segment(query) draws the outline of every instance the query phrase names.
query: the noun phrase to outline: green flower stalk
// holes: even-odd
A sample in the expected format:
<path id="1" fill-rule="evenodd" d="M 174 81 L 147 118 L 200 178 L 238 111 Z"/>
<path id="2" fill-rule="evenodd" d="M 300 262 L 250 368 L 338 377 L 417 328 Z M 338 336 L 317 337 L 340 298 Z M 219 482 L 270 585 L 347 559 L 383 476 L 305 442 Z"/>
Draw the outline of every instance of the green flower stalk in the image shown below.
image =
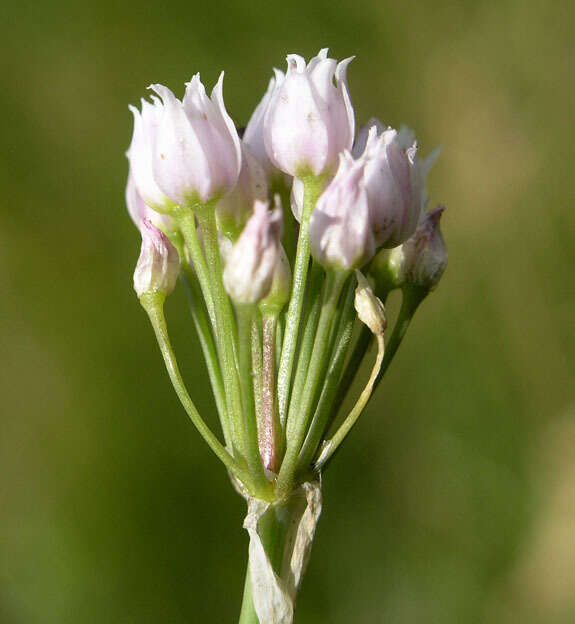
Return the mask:
<path id="1" fill-rule="evenodd" d="M 418 161 L 412 133 L 390 129 L 375 119 L 359 131 L 354 144 L 355 120 L 346 79 L 348 60 L 338 63 L 323 50 L 307 63 L 298 55 L 289 55 L 287 74 L 277 71 L 252 117 L 242 144 L 223 103 L 221 76 L 209 99 L 197 75 L 191 80 L 181 101 L 165 86 L 153 85 L 158 97 L 134 110 L 134 134 L 128 154 L 130 169 L 126 196 L 129 212 L 142 234 L 142 249 L 134 276 L 134 288 L 150 320 L 174 390 L 195 427 L 228 472 L 234 487 L 248 502 L 244 526 L 249 536 L 249 555 L 240 624 L 290 624 L 322 507 L 321 477 L 359 419 L 392 360 L 419 305 L 440 280 L 448 258 L 438 224 L 443 208 L 425 214 L 425 180 L 431 160 Z M 221 425 L 221 435 L 209 428 L 194 404 L 181 375 L 164 313 L 164 300 L 175 289 L 178 273 L 185 286 Z M 373 340 L 378 348 L 370 372 L 349 413 L 338 413 Z M 388 340 L 385 299 L 391 290 L 402 289 L 403 303 Z M 292 210 L 282 208 L 291 196 Z"/>

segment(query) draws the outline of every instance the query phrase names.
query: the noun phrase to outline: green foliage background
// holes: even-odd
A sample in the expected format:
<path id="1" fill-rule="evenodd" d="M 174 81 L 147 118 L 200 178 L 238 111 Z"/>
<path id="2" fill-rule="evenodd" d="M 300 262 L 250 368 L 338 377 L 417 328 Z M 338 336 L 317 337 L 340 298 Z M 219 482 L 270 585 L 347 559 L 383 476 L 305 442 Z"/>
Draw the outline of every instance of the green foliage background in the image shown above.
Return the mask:
<path id="1" fill-rule="evenodd" d="M 324 513 L 297 611 L 299 623 L 472 624 L 558 624 L 575 622 L 575 300 L 574 132 L 575 3 L 530 0 L 448 1 L 333 0 L 169 2 L 26 1 L 4 3 L 0 9 L 2 81 L 0 135 L 0 621 L 4 624 L 173 624 L 236 621 L 248 539 L 241 528 L 244 504 L 183 414 L 170 387 L 148 323 L 132 291 L 131 278 L 140 242 L 125 212 L 123 197 L 131 123 L 127 103 L 136 103 L 150 82 L 163 82 L 182 94 L 183 82 L 199 70 L 209 86 L 225 68 L 225 97 L 234 120 L 244 124 L 265 88 L 273 65 L 283 67 L 287 51 L 309 56 L 328 45 L 337 59 L 356 53 L 349 80 L 359 122 L 374 114 L 393 125 L 405 122 L 417 130 L 424 154 L 441 142 L 444 150 L 429 182 L 433 199 L 447 203 L 444 227 L 451 261 L 441 286 L 423 306 L 378 396 L 324 480 Z M 167 310 L 182 366 L 197 402 L 208 415 L 212 404 L 182 292 L 171 297 Z"/>

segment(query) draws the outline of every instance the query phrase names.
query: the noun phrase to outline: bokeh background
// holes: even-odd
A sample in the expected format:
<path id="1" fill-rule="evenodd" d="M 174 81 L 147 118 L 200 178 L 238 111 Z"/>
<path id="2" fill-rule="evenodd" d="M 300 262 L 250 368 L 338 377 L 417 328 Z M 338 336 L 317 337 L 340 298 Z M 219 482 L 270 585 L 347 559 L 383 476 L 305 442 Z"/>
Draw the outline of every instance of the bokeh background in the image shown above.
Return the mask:
<path id="1" fill-rule="evenodd" d="M 575 199 L 573 190 L 575 71 L 574 3 L 530 0 L 406 0 L 143 2 L 20 0 L 0 7 L 2 73 L 0 143 L 0 618 L 1 624 L 182 623 L 235 621 L 240 605 L 247 540 L 241 527 L 244 505 L 180 408 L 166 376 L 149 326 L 132 290 L 131 278 L 139 247 L 138 234 L 126 215 L 123 198 L 131 124 L 127 103 L 137 103 L 150 82 L 160 81 L 181 93 L 183 82 L 198 70 L 210 86 L 224 68 L 226 105 L 238 124 L 244 123 L 265 89 L 273 65 L 283 67 L 287 51 L 309 56 L 328 45 L 336 58 L 357 54 L 350 70 L 350 85 L 359 122 L 375 114 L 394 126 L 406 122 L 417 130 L 423 153 L 442 143 L 443 153 L 429 181 L 433 198 L 448 205 L 443 227 L 452 256 L 444 281 L 422 308 L 380 392 L 324 480 L 324 512 L 297 610 L 299 623 L 561 624 L 575 622 Z M 181 291 L 168 301 L 170 324 L 184 372 L 198 404 L 210 411 L 206 378 Z"/>

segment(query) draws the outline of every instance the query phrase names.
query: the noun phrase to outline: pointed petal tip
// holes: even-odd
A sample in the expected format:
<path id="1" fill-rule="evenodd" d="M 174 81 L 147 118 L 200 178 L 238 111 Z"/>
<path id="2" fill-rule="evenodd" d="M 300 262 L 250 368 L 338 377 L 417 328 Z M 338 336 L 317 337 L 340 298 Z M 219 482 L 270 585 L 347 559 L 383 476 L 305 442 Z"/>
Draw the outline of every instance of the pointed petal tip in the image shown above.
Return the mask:
<path id="1" fill-rule="evenodd" d="M 268 85 L 268 92 L 272 92 L 276 86 L 282 83 L 285 78 L 285 74 L 281 69 L 273 68 L 274 77 L 273 75 Z"/>
<path id="2" fill-rule="evenodd" d="M 286 58 L 288 66 L 287 74 L 293 71 L 297 71 L 299 73 L 305 72 L 306 66 L 305 60 L 302 56 L 295 54 L 288 54 Z"/>
<path id="3" fill-rule="evenodd" d="M 176 99 L 174 93 L 167 87 L 158 83 L 151 84 L 146 88 L 155 92 L 165 104 L 167 98 L 169 100 L 172 99 Z"/>

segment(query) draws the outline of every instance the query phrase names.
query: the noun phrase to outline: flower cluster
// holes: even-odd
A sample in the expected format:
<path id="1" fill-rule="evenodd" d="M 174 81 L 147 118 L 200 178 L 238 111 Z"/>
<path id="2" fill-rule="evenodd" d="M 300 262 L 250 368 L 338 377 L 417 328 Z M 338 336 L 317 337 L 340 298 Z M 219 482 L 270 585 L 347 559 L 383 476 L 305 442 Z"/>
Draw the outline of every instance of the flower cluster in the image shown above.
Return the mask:
<path id="1" fill-rule="evenodd" d="M 142 100 L 140 109 L 131 107 L 135 128 L 128 152 L 129 172 L 126 197 L 129 213 L 142 234 L 142 250 L 134 278 L 135 289 L 152 322 L 170 377 L 183 405 L 205 440 L 227 467 L 236 485 L 249 498 L 279 505 L 320 473 L 354 424 L 384 374 L 419 304 L 437 284 L 447 264 L 447 251 L 438 226 L 443 208 L 427 211 L 426 177 L 438 151 L 422 160 L 412 130 L 394 129 L 374 118 L 357 130 L 347 80 L 350 58 L 337 63 L 324 48 L 308 62 L 298 54 L 287 55 L 287 72 L 276 70 L 241 136 L 224 105 L 222 72 L 209 98 L 198 73 L 187 84 L 181 101 L 168 87 L 154 83 L 150 100 Z M 173 290 L 178 274 L 186 285 L 222 428 L 223 442 L 208 428 L 186 390 L 168 334 L 163 311 L 164 297 Z M 379 345 L 371 376 L 349 415 L 337 415 L 372 339 Z M 393 289 L 401 289 L 404 300 L 386 350 L 384 341 L 386 297 Z"/>

